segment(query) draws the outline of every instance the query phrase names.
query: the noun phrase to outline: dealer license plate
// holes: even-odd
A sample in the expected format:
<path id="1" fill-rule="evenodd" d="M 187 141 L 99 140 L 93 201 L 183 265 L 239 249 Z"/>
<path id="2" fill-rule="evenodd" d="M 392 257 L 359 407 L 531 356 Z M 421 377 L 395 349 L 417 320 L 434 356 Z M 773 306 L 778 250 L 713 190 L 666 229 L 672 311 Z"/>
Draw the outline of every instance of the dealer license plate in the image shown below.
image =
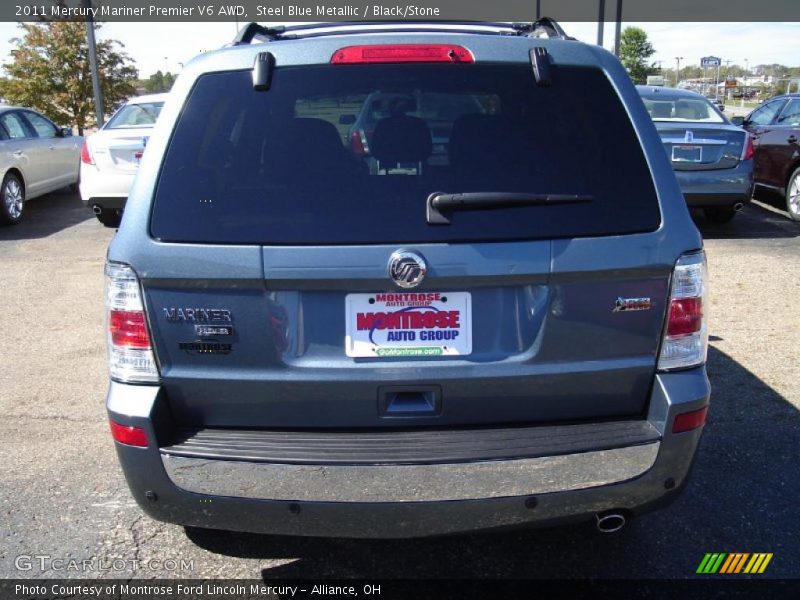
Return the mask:
<path id="1" fill-rule="evenodd" d="M 472 351 L 471 328 L 471 294 L 467 292 L 389 292 L 385 293 L 355 293 L 346 295 L 346 333 L 345 350 L 348 357 L 424 357 L 469 355 Z"/>
<path id="2" fill-rule="evenodd" d="M 701 162 L 702 158 L 702 147 L 695 145 L 675 145 L 672 149 L 672 162 Z"/>

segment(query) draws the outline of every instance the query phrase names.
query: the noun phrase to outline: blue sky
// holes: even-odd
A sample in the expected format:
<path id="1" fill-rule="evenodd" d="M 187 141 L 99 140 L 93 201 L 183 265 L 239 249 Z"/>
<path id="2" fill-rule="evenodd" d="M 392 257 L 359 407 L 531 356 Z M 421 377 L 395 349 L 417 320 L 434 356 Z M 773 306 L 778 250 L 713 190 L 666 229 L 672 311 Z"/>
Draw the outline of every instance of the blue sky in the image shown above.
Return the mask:
<path id="1" fill-rule="evenodd" d="M 800 23 L 630 23 L 644 27 L 657 51 L 653 59 L 662 61 L 664 67 L 674 68 L 676 55 L 684 57 L 681 64 L 698 64 L 701 56 L 714 55 L 743 65 L 747 58 L 751 67 L 759 64 L 780 63 L 790 66 L 800 66 Z M 128 53 L 135 61 L 141 75 L 146 76 L 160 69 L 179 70 L 180 66 L 202 51 L 215 49 L 230 41 L 235 34 L 236 26 L 234 22 L 206 23 L 106 23 L 99 35 L 123 41 Z M 568 33 L 586 42 L 596 42 L 597 23 L 562 23 Z M 18 34 L 16 23 L 2 22 L 0 26 L 0 61 L 7 62 L 12 45 L 7 41 Z M 604 45 L 609 49 L 613 48 L 614 23 L 605 23 Z"/>

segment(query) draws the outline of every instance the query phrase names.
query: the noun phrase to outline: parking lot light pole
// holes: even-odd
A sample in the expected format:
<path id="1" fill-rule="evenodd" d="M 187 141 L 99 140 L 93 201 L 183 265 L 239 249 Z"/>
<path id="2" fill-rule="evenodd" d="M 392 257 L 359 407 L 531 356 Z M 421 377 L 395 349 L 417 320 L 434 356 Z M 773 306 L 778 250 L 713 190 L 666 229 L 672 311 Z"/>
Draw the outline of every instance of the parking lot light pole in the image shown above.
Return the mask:
<path id="1" fill-rule="evenodd" d="M 677 89 L 679 84 L 680 78 L 680 61 L 684 58 L 682 57 L 676 57 L 676 79 L 675 86 Z"/>
<path id="2" fill-rule="evenodd" d="M 749 59 L 744 59 L 745 65 L 745 72 L 743 80 L 744 85 L 743 86 L 741 100 L 741 107 L 744 107 L 744 101 L 748 86 L 749 68 Z"/>
<path id="3" fill-rule="evenodd" d="M 91 11 L 87 11 L 86 27 L 88 48 L 90 66 L 94 98 L 97 126 L 100 127 L 104 124 L 103 103 L 102 90 L 100 84 L 98 67 L 96 49 L 96 43 L 94 31 L 94 23 L 91 15 Z M 84 4 L 87 8 L 91 8 L 91 0 L 84 0 Z"/>
<path id="4" fill-rule="evenodd" d="M 599 12 L 598 17 L 597 40 L 597 45 L 601 47 L 603 46 L 604 23 L 605 21 L 604 15 L 605 11 L 605 0 L 599 0 L 598 7 Z"/>

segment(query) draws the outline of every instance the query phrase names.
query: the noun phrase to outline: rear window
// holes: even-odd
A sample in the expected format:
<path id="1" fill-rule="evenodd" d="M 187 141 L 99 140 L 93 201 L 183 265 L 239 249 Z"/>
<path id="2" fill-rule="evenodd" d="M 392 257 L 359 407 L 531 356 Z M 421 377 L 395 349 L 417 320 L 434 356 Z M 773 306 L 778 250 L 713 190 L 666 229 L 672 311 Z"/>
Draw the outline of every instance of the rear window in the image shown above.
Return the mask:
<path id="1" fill-rule="evenodd" d="M 279 244 L 352 244 L 520 240 L 619 234 L 657 229 L 661 219 L 654 185 L 643 152 L 622 103 L 601 71 L 591 68 L 555 67 L 552 86 L 537 86 L 529 64 L 405 65 L 332 65 L 278 68 L 269 91 L 253 91 L 250 71 L 214 73 L 199 77 L 177 123 L 157 182 L 150 233 L 160 240 L 182 242 Z M 426 200 L 433 193 L 493 192 L 589 195 L 589 203 L 456 212 L 449 225 L 430 225 L 426 218 Z"/>
<path id="2" fill-rule="evenodd" d="M 108 129 L 143 127 L 152 127 L 155 123 L 163 105 L 163 102 L 149 102 L 147 103 L 127 104 L 120 109 L 108 122 L 104 128 Z"/>
<path id="3" fill-rule="evenodd" d="M 653 96 L 643 96 L 643 101 L 648 112 L 654 121 L 724 123 L 725 119 L 715 110 L 708 100 L 701 98 L 666 98 L 655 95 Z"/>

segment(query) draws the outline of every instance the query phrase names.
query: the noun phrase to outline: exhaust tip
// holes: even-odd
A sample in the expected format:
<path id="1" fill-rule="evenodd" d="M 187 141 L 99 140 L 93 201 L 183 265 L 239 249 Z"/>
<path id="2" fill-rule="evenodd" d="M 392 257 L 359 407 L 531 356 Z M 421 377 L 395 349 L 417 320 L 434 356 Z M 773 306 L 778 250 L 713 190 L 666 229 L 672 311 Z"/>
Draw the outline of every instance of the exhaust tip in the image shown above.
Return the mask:
<path id="1" fill-rule="evenodd" d="M 92 210 L 95 215 L 100 215 L 102 212 L 102 208 L 98 205 L 96 204 L 92 206 Z"/>
<path id="2" fill-rule="evenodd" d="M 605 513 L 598 513 L 596 516 L 596 525 L 598 530 L 602 533 L 612 533 L 620 531 L 625 526 L 627 521 L 625 516 L 619 512 L 610 511 Z"/>
<path id="3" fill-rule="evenodd" d="M 733 205 L 733 209 L 736 213 L 737 212 L 741 211 L 744 206 L 744 204 L 740 202 L 737 203 Z"/>

